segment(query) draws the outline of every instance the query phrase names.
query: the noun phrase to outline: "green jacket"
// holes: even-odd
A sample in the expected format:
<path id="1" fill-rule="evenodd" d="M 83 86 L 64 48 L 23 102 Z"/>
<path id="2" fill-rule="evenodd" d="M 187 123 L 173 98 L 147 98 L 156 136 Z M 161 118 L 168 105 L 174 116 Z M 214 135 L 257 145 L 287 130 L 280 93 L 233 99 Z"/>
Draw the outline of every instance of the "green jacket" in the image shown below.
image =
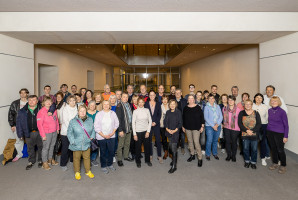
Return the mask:
<path id="1" fill-rule="evenodd" d="M 87 136 L 83 129 L 77 121 L 77 119 L 80 120 L 81 124 L 84 126 L 90 137 L 91 138 L 95 138 L 95 134 L 93 121 L 91 117 L 87 117 L 87 118 L 84 123 L 77 115 L 75 118 L 70 121 L 69 126 L 67 132 L 67 136 L 70 144 L 69 145 L 69 149 L 72 151 L 85 151 L 89 149 L 90 147 L 90 141 L 91 141 Z"/>

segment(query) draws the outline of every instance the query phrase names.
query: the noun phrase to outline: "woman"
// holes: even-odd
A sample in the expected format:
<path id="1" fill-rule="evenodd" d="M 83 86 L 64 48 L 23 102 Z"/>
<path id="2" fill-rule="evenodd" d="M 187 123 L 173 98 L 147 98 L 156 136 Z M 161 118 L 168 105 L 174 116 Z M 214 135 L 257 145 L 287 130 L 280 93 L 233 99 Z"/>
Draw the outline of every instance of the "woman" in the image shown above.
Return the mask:
<path id="1" fill-rule="evenodd" d="M 237 106 L 240 110 L 244 110 L 245 109 L 244 106 L 244 102 L 250 98 L 250 95 L 247 93 L 243 93 L 241 97 L 242 101 L 237 104 Z"/>
<path id="2" fill-rule="evenodd" d="M 261 126 L 261 121 L 259 113 L 253 110 L 252 108 L 253 102 L 249 99 L 244 102 L 244 106 L 245 110 L 241 111 L 239 114 L 238 119 L 238 123 L 240 130 L 242 134 L 243 150 L 243 154 L 245 163 L 243 167 L 248 168 L 251 166 L 252 169 L 256 169 L 257 155 L 258 137 Z"/>
<path id="3" fill-rule="evenodd" d="M 202 91 L 197 91 L 195 96 L 196 98 L 196 104 L 200 106 L 202 111 L 203 111 L 205 106 L 205 102 L 204 102 L 202 97 L 203 97 Z"/>
<path id="4" fill-rule="evenodd" d="M 134 110 L 133 114 L 132 123 L 132 124 L 134 139 L 136 142 L 136 150 L 135 148 L 136 155 L 136 159 L 135 157 L 137 167 L 140 168 L 141 166 L 141 159 L 140 161 L 141 155 L 141 145 L 144 144 L 145 161 L 151 168 L 152 164 L 150 160 L 150 140 L 149 138 L 151 129 L 152 121 L 149 109 L 145 108 L 144 107 L 145 102 L 143 98 L 139 96 L 138 101 L 138 109 Z"/>
<path id="5" fill-rule="evenodd" d="M 136 110 L 138 106 L 138 102 L 137 104 L 139 96 L 137 95 L 133 95 L 132 99 L 131 106 L 132 111 Z"/>
<path id="6" fill-rule="evenodd" d="M 86 115 L 87 111 L 87 107 L 84 105 L 82 105 L 78 107 L 78 116 L 71 120 L 67 131 L 67 136 L 70 144 L 69 147 L 70 150 L 73 151 L 73 164 L 75 175 L 76 180 L 80 180 L 81 178 L 80 170 L 81 162 L 81 157 L 83 157 L 83 161 L 85 169 L 85 174 L 90 178 L 94 178 L 94 174 L 90 171 L 90 144 L 91 140 L 95 137 L 95 133 L 94 129 L 93 120 Z"/>
<path id="7" fill-rule="evenodd" d="M 61 92 L 57 92 L 56 95 L 56 106 L 57 114 L 60 126 L 62 123 L 60 121 L 60 109 L 62 112 L 62 110 L 65 105 L 64 100 L 63 102 L 64 94 Z"/>
<path id="8" fill-rule="evenodd" d="M 102 99 L 101 94 L 97 94 L 95 97 L 96 106 L 96 110 L 100 111 L 104 108 L 102 108 L 102 103 L 101 105 Z"/>
<path id="9" fill-rule="evenodd" d="M 201 95 L 203 95 L 202 99 L 205 104 L 206 105 L 208 101 L 209 91 L 208 90 L 204 90 L 203 94 Z"/>
<path id="10" fill-rule="evenodd" d="M 170 108 L 166 113 L 165 119 L 164 121 L 164 125 L 166 129 L 166 136 L 168 137 L 169 141 L 169 149 L 172 156 L 171 169 L 167 172 L 170 174 L 174 173 L 177 169 L 177 161 L 178 157 L 177 146 L 179 139 L 179 133 L 180 133 L 179 129 L 181 129 L 182 125 L 182 115 L 179 109 L 177 109 L 177 102 L 173 99 L 172 98 L 169 102 L 169 108 Z"/>
<path id="11" fill-rule="evenodd" d="M 136 146 L 135 145 L 134 135 L 132 133 L 131 135 L 130 150 L 132 160 L 134 160 L 136 155 L 135 154 L 135 150 Z M 138 105 L 137 104 L 139 96 L 137 95 L 133 95 L 132 98 L 131 102 L 131 106 L 132 114 L 138 107 Z"/>
<path id="12" fill-rule="evenodd" d="M 213 95 L 209 94 L 208 98 L 208 102 L 204 110 L 205 127 L 207 139 L 206 148 L 206 158 L 209 162 L 210 161 L 211 149 L 212 147 L 212 152 L 215 159 L 219 160 L 218 154 L 217 151 L 217 146 L 218 138 L 221 130 L 222 118 L 223 120 L 222 112 L 219 106 L 215 103 L 215 99 Z"/>
<path id="13" fill-rule="evenodd" d="M 286 171 L 286 155 L 284 149 L 285 142 L 286 144 L 288 140 L 289 125 L 288 127 L 288 120 L 286 112 L 280 107 L 282 104 L 280 98 L 277 96 L 273 96 L 270 101 L 270 106 L 272 107 L 268 112 L 268 118 L 267 135 L 269 143 L 271 148 L 272 154 L 272 159 L 273 163 L 269 168 L 270 170 L 274 170 L 278 168 L 279 167 L 279 171 L 278 172 L 283 175 Z M 278 165 L 278 160 L 282 161 L 280 167 Z"/>
<path id="14" fill-rule="evenodd" d="M 65 107 L 60 114 L 62 126 L 61 127 L 61 133 L 60 131 L 61 137 L 61 142 L 62 142 L 61 146 L 61 150 L 60 165 L 63 171 L 65 171 L 68 169 L 66 165 L 67 165 L 68 160 L 70 159 L 70 162 L 73 162 L 73 152 L 69 150 L 69 141 L 67 137 L 67 131 L 69 124 L 70 120 L 71 120 L 76 117 L 78 112 L 77 109 L 76 103 L 76 99 L 74 95 L 70 95 L 67 99 L 67 103 Z"/>
<path id="15" fill-rule="evenodd" d="M 76 99 L 76 104 L 78 109 L 78 105 L 79 106 L 83 104 L 81 97 L 81 94 L 77 93 L 74 94 L 74 95 Z"/>
<path id="16" fill-rule="evenodd" d="M 202 155 L 200 141 L 199 143 L 200 135 L 204 129 L 204 124 L 205 124 L 203 111 L 202 111 L 201 107 L 196 104 L 194 95 L 189 95 L 188 98 L 188 105 L 184 108 L 182 117 L 183 121 L 183 130 L 187 135 L 188 140 L 188 144 L 190 151 L 190 158 L 186 161 L 188 162 L 192 162 L 190 161 L 195 160 L 195 150 L 198 156 L 198 167 L 202 167 Z"/>
<path id="17" fill-rule="evenodd" d="M 262 163 L 263 166 L 267 166 L 267 164 L 266 159 L 270 159 L 270 151 L 267 139 L 267 133 L 268 115 L 268 111 L 269 107 L 263 103 L 264 99 L 263 95 L 261 93 L 257 93 L 254 97 L 254 103 L 252 109 L 258 112 L 261 118 L 261 122 L 262 124 L 260 132 L 260 155 Z"/>
<path id="18" fill-rule="evenodd" d="M 206 105 L 206 102 L 203 100 L 204 96 L 202 92 L 200 91 L 199 90 L 196 94 L 196 102 L 201 108 L 204 113 L 204 109 Z M 202 155 L 205 155 L 206 145 L 206 140 L 205 127 L 203 131 L 200 135 L 200 142 Z"/>
<path id="19" fill-rule="evenodd" d="M 226 107 L 228 104 L 228 95 L 226 94 L 222 94 L 220 98 L 220 102 L 221 102 L 219 105 L 219 106 L 221 110 L 222 111 L 224 107 Z M 221 152 L 224 153 L 225 153 L 225 141 L 223 129 L 222 128 L 220 134 L 219 139 L 220 137 L 219 142 L 221 148 Z"/>
<path id="20" fill-rule="evenodd" d="M 240 129 L 238 125 L 238 117 L 239 113 L 241 110 L 237 107 L 235 103 L 236 99 L 234 96 L 230 95 L 228 97 L 228 103 L 227 105 L 223 107 L 222 111 L 223 115 L 223 129 L 225 141 L 225 146 L 227 154 L 226 161 L 230 161 L 232 158 L 232 162 L 236 162 L 237 144 L 237 137 L 238 139 L 240 133 Z"/>
<path id="21" fill-rule="evenodd" d="M 93 92 L 91 90 L 87 90 L 84 97 L 83 103 L 88 107 L 89 102 L 93 100 Z"/>
<path id="22" fill-rule="evenodd" d="M 111 110 L 115 112 L 116 112 L 116 104 L 117 100 L 116 95 L 110 95 L 109 100 L 111 106 Z M 117 135 L 116 137 L 118 137 Z"/>
<path id="23" fill-rule="evenodd" d="M 43 141 L 42 158 L 43 165 L 42 166 L 45 170 L 49 170 L 51 169 L 49 165 L 49 164 L 54 165 L 59 165 L 56 161 L 51 158 L 53 158 L 53 154 L 54 148 L 56 142 L 57 136 L 59 129 L 59 124 L 57 115 L 57 111 L 54 112 L 53 115 L 48 115 L 49 110 L 53 102 L 51 98 L 46 96 L 43 100 L 42 104 L 43 108 L 38 112 L 37 117 L 37 125 L 39 132 L 40 135 Z"/>
<path id="24" fill-rule="evenodd" d="M 156 94 L 152 89 L 149 93 L 149 102 L 148 100 L 145 104 L 145 108 L 148 108 L 150 112 L 152 120 L 152 125 L 150 135 L 150 143 L 151 141 L 150 150 L 150 156 L 151 154 L 150 160 L 152 161 L 153 152 L 152 143 L 152 139 L 154 133 L 155 138 L 155 142 L 157 149 L 158 159 L 160 164 L 164 163 L 163 162 L 163 160 L 161 157 L 161 147 L 160 128 L 161 110 L 161 106 L 159 102 L 157 101 Z"/>
<path id="25" fill-rule="evenodd" d="M 93 100 L 88 103 L 88 108 L 87 115 L 90 119 L 91 117 L 94 123 L 94 121 L 96 116 L 99 111 L 97 110 L 96 109 L 96 105 L 95 100 L 94 102 Z M 91 151 L 91 164 L 94 166 L 98 166 L 99 163 L 96 160 L 98 154 L 98 150 L 94 150 L 96 151 Z M 86 93 L 87 95 L 87 92 Z"/>
<path id="26" fill-rule="evenodd" d="M 161 98 L 161 103 L 162 101 L 161 108 L 161 112 L 160 127 L 160 131 L 162 139 L 162 142 L 164 153 L 163 159 L 166 160 L 168 156 L 168 145 L 167 138 L 165 134 L 166 131 L 164 125 L 164 121 L 166 113 L 169 109 L 168 100 L 168 96 L 164 95 Z"/>
<path id="27" fill-rule="evenodd" d="M 103 110 L 98 113 L 95 118 L 94 124 L 94 128 L 96 133 L 96 138 L 98 142 L 100 149 L 100 153 L 101 171 L 108 175 L 109 171 L 108 169 L 112 170 L 113 171 L 117 170 L 113 167 L 113 159 L 115 151 L 114 147 L 115 145 L 115 133 L 117 129 L 119 126 L 119 122 L 116 113 L 110 110 L 110 105 L 109 101 L 104 101 L 102 102 L 103 106 Z"/>

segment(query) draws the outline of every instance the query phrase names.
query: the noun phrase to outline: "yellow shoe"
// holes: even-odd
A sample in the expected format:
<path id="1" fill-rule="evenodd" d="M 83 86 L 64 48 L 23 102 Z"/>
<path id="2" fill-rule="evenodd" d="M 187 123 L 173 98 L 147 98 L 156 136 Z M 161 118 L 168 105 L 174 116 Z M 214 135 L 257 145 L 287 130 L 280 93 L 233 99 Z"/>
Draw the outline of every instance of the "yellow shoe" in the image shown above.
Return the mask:
<path id="1" fill-rule="evenodd" d="M 75 175 L 76 180 L 80 180 L 81 178 L 81 176 L 79 172 L 76 172 Z"/>
<path id="2" fill-rule="evenodd" d="M 92 179 L 93 177 L 94 179 L 94 174 L 90 171 L 87 173 L 86 174 L 87 176 Z"/>

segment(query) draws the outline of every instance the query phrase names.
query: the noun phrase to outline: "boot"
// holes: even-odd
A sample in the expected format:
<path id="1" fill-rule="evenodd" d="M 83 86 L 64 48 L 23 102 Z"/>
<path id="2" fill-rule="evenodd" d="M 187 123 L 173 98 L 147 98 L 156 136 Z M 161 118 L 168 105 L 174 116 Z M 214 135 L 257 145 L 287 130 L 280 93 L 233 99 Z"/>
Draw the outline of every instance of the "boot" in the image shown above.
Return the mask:
<path id="1" fill-rule="evenodd" d="M 44 168 L 46 170 L 50 170 L 51 169 L 48 163 L 49 162 L 44 162 L 42 166 L 42 168 Z"/>
<path id="2" fill-rule="evenodd" d="M 166 160 L 168 156 L 168 151 L 166 149 L 164 153 L 163 159 Z"/>
<path id="3" fill-rule="evenodd" d="M 198 167 L 202 167 L 202 163 L 203 161 L 199 159 L 198 162 Z"/>
<path id="4" fill-rule="evenodd" d="M 231 160 L 231 156 L 229 154 L 226 159 L 226 161 L 230 161 Z"/>
<path id="5" fill-rule="evenodd" d="M 174 173 L 177 169 L 177 153 L 173 153 L 173 162 L 172 160 L 173 164 L 171 168 L 168 172 L 170 174 Z"/>

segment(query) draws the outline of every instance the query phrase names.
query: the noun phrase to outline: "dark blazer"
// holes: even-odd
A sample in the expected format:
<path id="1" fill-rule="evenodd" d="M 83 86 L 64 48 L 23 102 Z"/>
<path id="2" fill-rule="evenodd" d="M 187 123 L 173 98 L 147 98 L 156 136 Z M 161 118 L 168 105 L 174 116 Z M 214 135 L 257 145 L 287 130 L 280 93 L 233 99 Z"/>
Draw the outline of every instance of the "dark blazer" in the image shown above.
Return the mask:
<path id="1" fill-rule="evenodd" d="M 157 101 L 155 106 L 154 113 L 152 116 L 151 108 L 150 107 L 149 100 L 145 103 L 144 107 L 149 109 L 151 117 L 152 117 L 152 122 L 155 122 L 156 124 L 155 128 L 156 127 L 159 127 L 160 126 L 161 112 L 161 104 L 158 102 Z"/>
<path id="2" fill-rule="evenodd" d="M 183 113 L 184 108 L 187 104 L 187 100 L 185 99 L 181 96 L 180 103 L 181 101 L 181 111 L 180 109 L 181 113 Z M 177 103 L 178 103 L 178 102 L 176 99 Z M 177 106 L 177 108 L 178 108 L 178 107 Z"/>

